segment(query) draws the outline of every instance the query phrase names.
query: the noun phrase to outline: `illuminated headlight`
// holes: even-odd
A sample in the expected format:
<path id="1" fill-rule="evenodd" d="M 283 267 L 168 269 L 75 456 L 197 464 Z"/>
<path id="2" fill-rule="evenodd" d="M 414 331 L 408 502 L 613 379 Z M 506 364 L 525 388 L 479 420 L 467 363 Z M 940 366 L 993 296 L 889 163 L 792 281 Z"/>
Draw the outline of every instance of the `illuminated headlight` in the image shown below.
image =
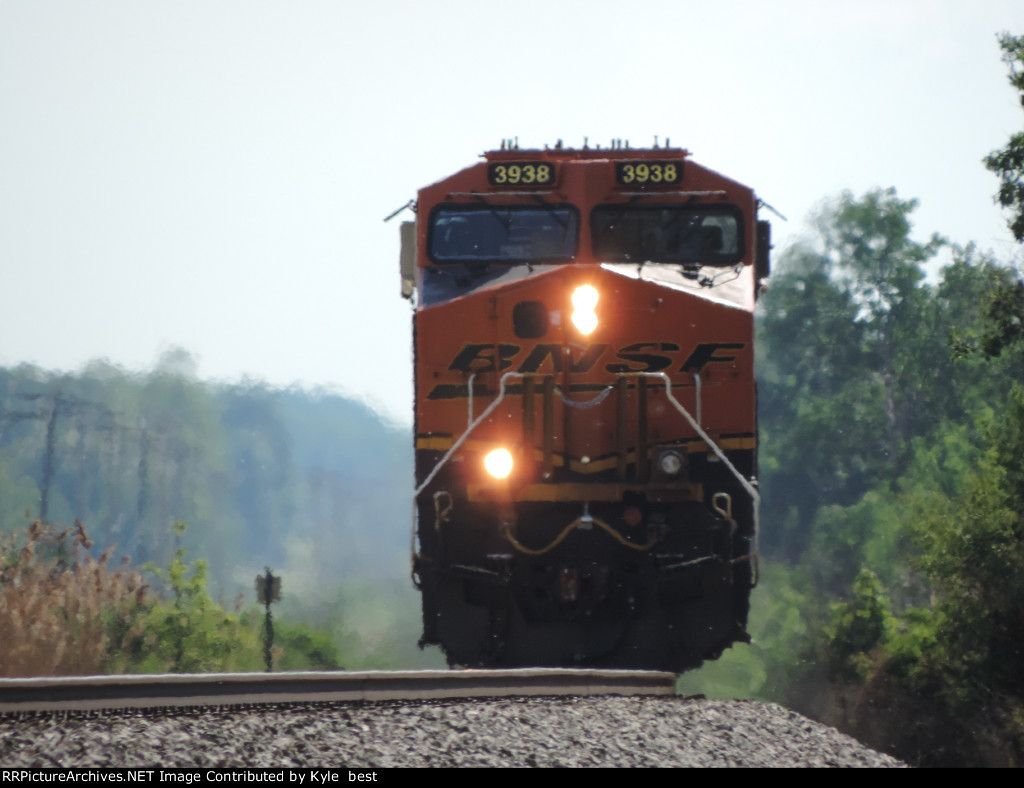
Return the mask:
<path id="1" fill-rule="evenodd" d="M 596 329 L 598 324 L 598 319 L 594 311 L 599 299 L 599 292 L 592 285 L 583 285 L 576 288 L 572 295 L 571 299 L 574 309 L 571 319 L 576 328 L 584 335 L 588 335 Z"/>
<path id="2" fill-rule="evenodd" d="M 685 462 L 683 456 L 679 453 L 675 451 L 666 451 L 661 454 L 658 461 L 660 471 L 666 476 L 670 477 L 679 475 L 684 468 Z"/>
<path id="3" fill-rule="evenodd" d="M 497 479 L 503 479 L 509 476 L 513 467 L 513 459 L 511 453 L 507 450 L 502 448 L 493 450 L 486 455 L 484 459 L 484 466 L 486 471 L 493 477 Z"/>

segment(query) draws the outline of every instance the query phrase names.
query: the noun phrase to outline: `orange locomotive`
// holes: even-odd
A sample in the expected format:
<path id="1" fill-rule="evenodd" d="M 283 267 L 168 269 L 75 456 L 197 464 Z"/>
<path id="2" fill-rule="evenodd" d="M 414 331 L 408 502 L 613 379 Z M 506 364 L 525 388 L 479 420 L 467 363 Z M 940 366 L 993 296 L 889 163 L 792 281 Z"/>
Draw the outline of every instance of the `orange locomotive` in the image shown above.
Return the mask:
<path id="1" fill-rule="evenodd" d="M 416 222 L 403 225 L 403 290 L 415 300 L 415 430 L 416 464 L 414 577 L 422 592 L 424 629 L 421 644 L 440 644 L 452 664 L 471 666 L 573 666 L 681 670 L 697 666 L 737 641 L 745 641 L 749 593 L 756 580 L 757 533 L 756 440 L 753 309 L 760 281 L 768 272 L 769 226 L 755 218 L 758 204 L 752 190 L 695 163 L 679 148 L 562 149 L 520 150 L 516 144 L 484 155 L 485 160 L 419 191 Z"/>

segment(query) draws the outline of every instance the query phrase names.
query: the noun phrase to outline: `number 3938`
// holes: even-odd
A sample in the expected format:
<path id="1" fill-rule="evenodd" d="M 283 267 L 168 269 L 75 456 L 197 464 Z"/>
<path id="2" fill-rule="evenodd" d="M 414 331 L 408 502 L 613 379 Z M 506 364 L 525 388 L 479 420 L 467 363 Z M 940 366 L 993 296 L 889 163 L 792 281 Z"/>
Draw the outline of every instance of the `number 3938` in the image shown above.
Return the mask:
<path id="1" fill-rule="evenodd" d="M 513 163 L 491 164 L 488 168 L 488 180 L 491 185 L 503 186 L 550 185 L 554 183 L 555 171 L 553 164 L 542 162 Z"/>
<path id="2" fill-rule="evenodd" d="M 649 185 L 653 184 L 672 185 L 677 184 L 681 181 L 682 171 L 682 162 L 662 161 L 636 161 L 632 162 L 616 162 L 616 179 L 619 184 Z"/>

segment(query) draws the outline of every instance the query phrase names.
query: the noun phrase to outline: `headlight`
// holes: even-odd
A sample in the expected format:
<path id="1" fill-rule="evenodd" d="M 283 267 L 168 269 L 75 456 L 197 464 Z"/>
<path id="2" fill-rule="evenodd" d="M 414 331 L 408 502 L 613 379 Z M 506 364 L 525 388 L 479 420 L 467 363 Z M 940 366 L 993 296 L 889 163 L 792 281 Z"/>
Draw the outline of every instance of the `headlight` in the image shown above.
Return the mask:
<path id="1" fill-rule="evenodd" d="M 595 311 L 599 298 L 599 292 L 592 285 L 581 285 L 574 290 L 571 299 L 574 309 L 571 319 L 576 328 L 584 335 L 588 335 L 594 331 L 599 323 Z"/>
<path id="2" fill-rule="evenodd" d="M 484 459 L 484 466 L 486 471 L 493 477 L 497 479 L 503 479 L 509 476 L 513 467 L 513 459 L 511 453 L 503 448 L 493 450 L 486 455 Z"/>
<path id="3" fill-rule="evenodd" d="M 683 469 L 685 465 L 685 461 L 682 455 L 675 451 L 665 451 L 660 456 L 658 462 L 660 471 L 667 477 L 672 477 L 678 475 Z"/>

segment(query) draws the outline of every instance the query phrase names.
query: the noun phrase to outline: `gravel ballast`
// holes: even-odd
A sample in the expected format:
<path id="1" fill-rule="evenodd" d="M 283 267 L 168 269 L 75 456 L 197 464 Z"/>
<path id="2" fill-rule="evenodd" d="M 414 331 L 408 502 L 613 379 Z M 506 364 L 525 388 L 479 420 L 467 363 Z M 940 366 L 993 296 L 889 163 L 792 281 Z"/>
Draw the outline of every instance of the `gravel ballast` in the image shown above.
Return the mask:
<path id="1" fill-rule="evenodd" d="M 869 749 L 846 735 L 771 703 L 654 697 L 585 697 L 476 700 L 421 703 L 337 704 L 160 712 L 42 714 L 0 717 L 0 767 L 340 767 L 363 768 L 414 767 L 896 767 L 906 764 Z"/>

